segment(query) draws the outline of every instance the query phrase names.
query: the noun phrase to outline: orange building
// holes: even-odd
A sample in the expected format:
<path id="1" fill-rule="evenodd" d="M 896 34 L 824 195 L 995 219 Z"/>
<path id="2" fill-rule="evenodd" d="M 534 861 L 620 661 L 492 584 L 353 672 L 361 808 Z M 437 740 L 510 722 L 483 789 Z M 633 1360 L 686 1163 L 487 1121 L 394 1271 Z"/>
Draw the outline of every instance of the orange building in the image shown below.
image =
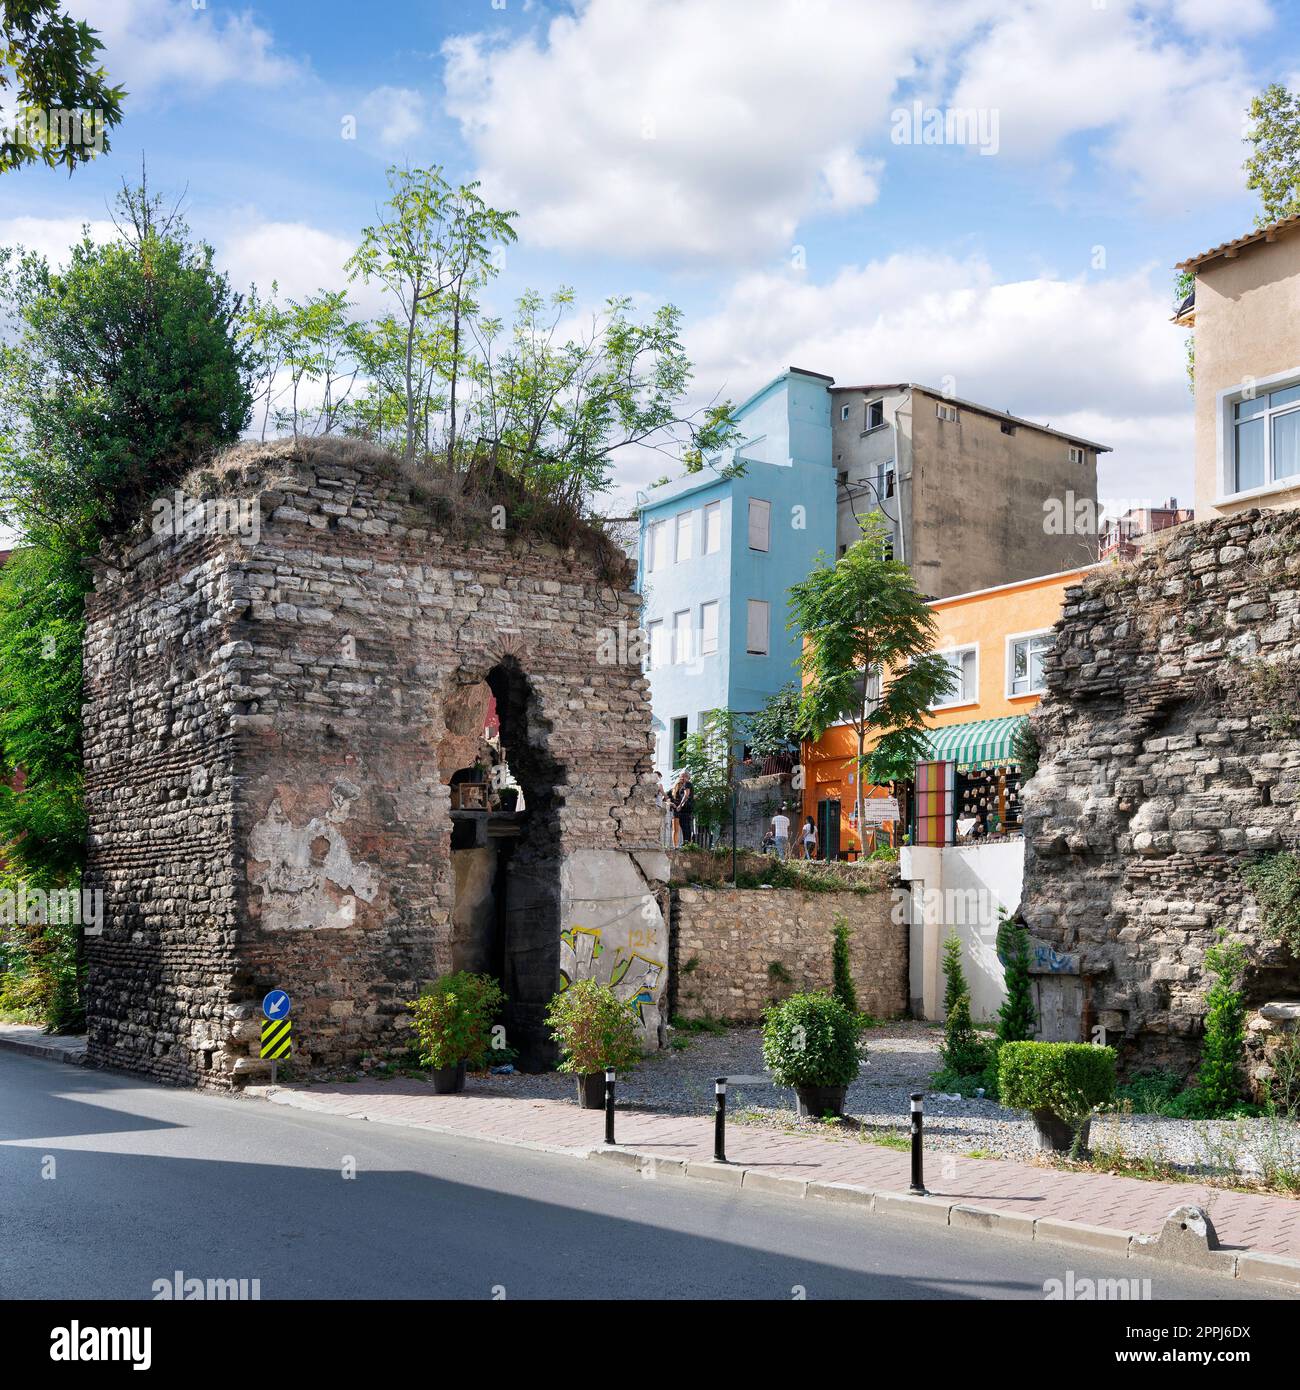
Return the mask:
<path id="1" fill-rule="evenodd" d="M 1013 745 L 1026 713 L 1038 703 L 1043 691 L 1043 657 L 1050 649 L 1066 590 L 1096 566 L 1089 566 L 932 601 L 930 606 L 937 624 L 936 649 L 953 667 L 954 690 L 945 704 L 931 711 L 931 761 L 918 764 L 916 783 L 894 822 L 867 816 L 867 833 L 895 843 L 905 826 L 917 844 L 943 844 L 966 838 L 1013 832 L 1019 828 L 1019 769 Z M 802 747 L 805 776 L 803 811 L 818 827 L 819 853 L 838 842 L 840 853 L 859 854 L 862 845 L 855 818 L 856 736 L 851 725 L 838 725 Z M 886 797 L 887 789 L 867 787 L 868 797 Z"/>

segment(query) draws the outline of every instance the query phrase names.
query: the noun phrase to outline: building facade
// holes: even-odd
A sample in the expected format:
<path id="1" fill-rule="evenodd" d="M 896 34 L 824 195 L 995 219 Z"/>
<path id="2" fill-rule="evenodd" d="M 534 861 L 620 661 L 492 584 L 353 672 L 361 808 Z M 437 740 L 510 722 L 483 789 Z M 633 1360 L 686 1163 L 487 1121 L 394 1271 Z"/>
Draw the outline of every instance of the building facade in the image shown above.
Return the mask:
<path id="1" fill-rule="evenodd" d="M 1170 498 L 1161 506 L 1133 508 L 1116 517 L 1107 517 L 1101 533 L 1100 559 L 1133 560 L 1153 536 L 1194 520 L 1194 509 L 1178 507 L 1177 498 Z"/>
<path id="2" fill-rule="evenodd" d="M 1019 766 L 1014 744 L 1025 715 L 1038 703 L 1045 688 L 1044 664 L 1069 586 L 1079 583 L 1092 567 L 1082 567 L 932 601 L 937 631 L 936 647 L 953 669 L 954 689 L 946 702 L 930 712 L 932 761 L 920 766 L 912 806 L 901 808 L 907 821 L 882 823 L 890 839 L 906 828 L 913 843 L 939 845 L 1019 832 L 1021 823 Z M 856 735 L 849 724 L 830 727 L 820 740 L 804 744 L 803 761 L 806 771 L 803 812 L 821 827 L 838 822 L 840 853 L 861 853 L 862 841 L 855 823 Z M 868 795 L 882 798 L 885 789 L 870 787 Z M 881 825 L 868 819 L 868 833 Z"/>
<path id="3" fill-rule="evenodd" d="M 677 751 L 685 735 L 699 732 L 703 715 L 716 708 L 755 713 L 782 687 L 798 677 L 799 635 L 788 629 L 790 587 L 808 574 L 820 553 L 832 559 L 835 547 L 835 475 L 831 464 L 830 377 L 793 368 L 766 385 L 734 412 L 739 441 L 709 468 L 651 489 L 640 505 L 639 587 L 642 597 L 647 671 L 651 685 L 656 769 L 667 780 L 677 762 Z"/>
<path id="4" fill-rule="evenodd" d="M 831 388 L 834 465 L 838 483 L 837 554 L 860 538 L 860 517 L 879 509 L 892 524 L 895 557 L 908 563 L 922 591 L 935 599 L 1092 563 L 1098 558 L 1097 501 L 1097 459 L 1108 447 L 912 383 Z"/>
<path id="5" fill-rule="evenodd" d="M 1195 511 L 1202 520 L 1255 506 L 1294 506 L 1300 503 L 1300 234 L 1300 215 L 1266 226 L 1185 260 L 1177 268 L 1194 276 L 1194 290 L 1174 317 L 1177 323 L 1195 329 Z"/>

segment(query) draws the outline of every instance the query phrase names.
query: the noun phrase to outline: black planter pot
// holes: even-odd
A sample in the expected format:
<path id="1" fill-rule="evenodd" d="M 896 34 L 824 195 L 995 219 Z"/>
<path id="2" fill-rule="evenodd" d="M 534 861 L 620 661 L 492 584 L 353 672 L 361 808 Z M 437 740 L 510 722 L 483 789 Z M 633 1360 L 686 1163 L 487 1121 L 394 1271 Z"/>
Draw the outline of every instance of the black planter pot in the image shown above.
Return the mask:
<path id="1" fill-rule="evenodd" d="M 1075 1128 L 1070 1122 L 1047 1110 L 1033 1110 L 1032 1115 L 1040 1151 L 1060 1154 L 1069 1152 L 1073 1149 L 1075 1140 Z M 1087 1155 L 1091 1121 L 1090 1117 L 1083 1122 L 1079 1136 L 1080 1154 Z"/>
<path id="2" fill-rule="evenodd" d="M 796 1086 L 797 1112 L 800 1117 L 822 1118 L 827 1115 L 839 1116 L 843 1115 L 843 1108 L 847 1086 Z"/>
<path id="3" fill-rule="evenodd" d="M 605 1102 L 605 1076 L 603 1071 L 585 1074 L 581 1074 L 576 1077 L 579 1104 L 582 1109 L 603 1109 Z"/>
<path id="4" fill-rule="evenodd" d="M 436 1094 L 451 1094 L 463 1091 L 465 1085 L 466 1063 L 462 1061 L 455 1065 L 441 1068 L 432 1068 L 431 1073 L 434 1090 Z"/>

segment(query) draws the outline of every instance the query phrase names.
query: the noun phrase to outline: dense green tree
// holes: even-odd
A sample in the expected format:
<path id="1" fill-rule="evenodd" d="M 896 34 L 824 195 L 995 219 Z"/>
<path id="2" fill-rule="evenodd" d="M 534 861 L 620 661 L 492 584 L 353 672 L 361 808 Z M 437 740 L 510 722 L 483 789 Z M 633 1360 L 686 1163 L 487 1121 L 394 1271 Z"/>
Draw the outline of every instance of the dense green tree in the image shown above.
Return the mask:
<path id="1" fill-rule="evenodd" d="M 907 566 L 888 557 L 886 522 L 876 511 L 861 523 L 862 537 L 832 566 L 821 555 L 809 577 L 790 588 L 791 627 L 800 630 L 805 642 L 799 665 L 805 677 L 800 706 L 801 731 L 816 739 L 831 725 L 846 720 L 854 729 L 857 743 L 856 814 L 858 827 L 863 825 L 863 782 L 881 785 L 913 778 L 915 762 L 928 754 L 926 715 L 952 687 L 949 664 L 933 652 L 936 623 Z"/>
<path id="2" fill-rule="evenodd" d="M 799 752 L 799 732 L 801 692 L 798 682 L 790 682 L 770 697 L 763 708 L 750 717 L 747 731 L 748 741 L 755 757 L 764 758 Z"/>
<path id="3" fill-rule="evenodd" d="M 110 147 L 107 132 L 119 124 L 124 87 L 110 85 L 98 58 L 103 48 L 94 29 L 64 14 L 57 0 L 7 0 L 0 8 L 0 174 L 36 163 L 72 170 Z M 94 121 L 88 131 L 84 116 Z"/>
<path id="4" fill-rule="evenodd" d="M 1244 165 L 1247 176 L 1247 186 L 1259 194 L 1261 209 L 1255 220 L 1260 226 L 1300 213 L 1300 95 L 1275 82 L 1267 87 L 1251 101 L 1248 111 L 1250 122 L 1245 138 L 1253 148 Z"/>

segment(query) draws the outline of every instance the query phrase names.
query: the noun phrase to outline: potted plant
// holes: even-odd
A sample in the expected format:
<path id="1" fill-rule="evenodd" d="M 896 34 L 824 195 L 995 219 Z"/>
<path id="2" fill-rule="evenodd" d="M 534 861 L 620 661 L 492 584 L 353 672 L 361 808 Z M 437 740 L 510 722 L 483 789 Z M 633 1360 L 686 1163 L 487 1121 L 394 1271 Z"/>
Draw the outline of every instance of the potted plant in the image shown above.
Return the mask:
<path id="1" fill-rule="evenodd" d="M 762 1049 L 764 1062 L 778 1085 L 794 1088 L 800 1117 L 842 1116 L 846 1089 L 857 1077 L 863 1052 L 859 1041 L 863 1021 L 828 993 L 802 993 L 770 1006 L 764 1016 Z"/>
<path id="2" fill-rule="evenodd" d="M 489 976 L 456 971 L 440 977 L 413 1002 L 407 1005 L 415 1015 L 412 1027 L 418 1040 L 421 1064 L 431 1069 L 434 1088 L 438 1094 L 463 1091 L 467 1066 L 483 1066 L 491 1047 L 491 1030 L 494 1017 L 504 1001 L 504 996 L 497 982 Z"/>
<path id="3" fill-rule="evenodd" d="M 591 978 L 570 983 L 551 999 L 546 1021 L 563 1054 L 559 1070 L 576 1076 L 579 1103 L 582 1108 L 601 1108 L 604 1103 L 604 1072 L 608 1068 L 623 1072 L 640 1061 L 641 1049 L 636 1019 L 631 1009 L 606 986 Z"/>
<path id="4" fill-rule="evenodd" d="M 998 1092 L 1002 1104 L 1031 1111 L 1041 1150 L 1057 1153 L 1087 1151 L 1092 1110 L 1114 1098 L 1116 1085 L 1116 1055 L 1113 1048 L 1078 1043 L 1007 1041 L 998 1049 Z"/>

